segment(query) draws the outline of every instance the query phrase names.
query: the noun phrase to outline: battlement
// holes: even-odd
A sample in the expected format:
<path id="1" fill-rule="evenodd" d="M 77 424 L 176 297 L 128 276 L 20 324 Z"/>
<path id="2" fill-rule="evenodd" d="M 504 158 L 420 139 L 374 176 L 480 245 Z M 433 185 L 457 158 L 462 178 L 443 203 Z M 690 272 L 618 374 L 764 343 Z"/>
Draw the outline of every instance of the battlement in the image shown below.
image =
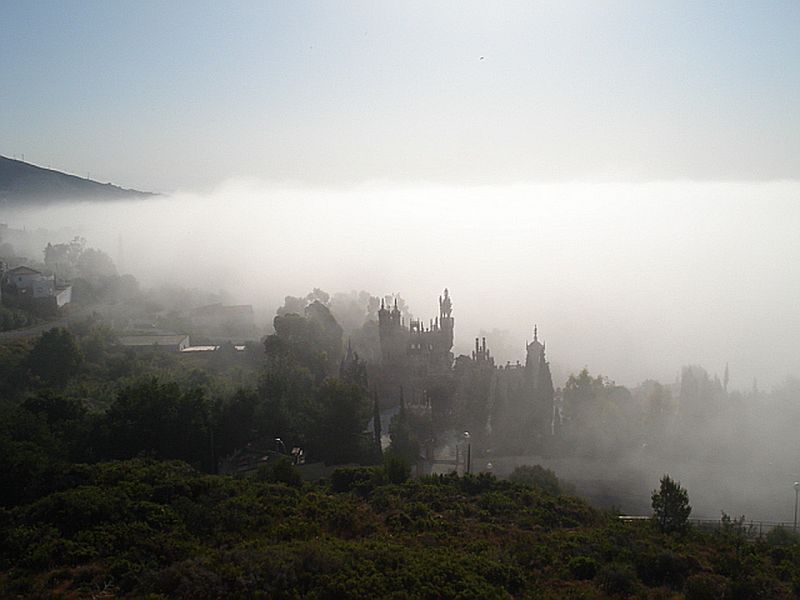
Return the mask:
<path id="1" fill-rule="evenodd" d="M 393 367 L 411 370 L 415 373 L 426 373 L 431 370 L 436 370 L 451 367 L 453 358 L 452 353 L 454 321 L 452 314 L 452 302 L 449 295 L 449 291 L 445 289 L 443 295 L 439 297 L 439 315 L 429 321 L 427 327 L 421 319 L 410 319 L 407 327 L 395 301 L 393 309 L 388 309 L 383 300 L 378 312 L 379 332 L 383 367 Z"/>

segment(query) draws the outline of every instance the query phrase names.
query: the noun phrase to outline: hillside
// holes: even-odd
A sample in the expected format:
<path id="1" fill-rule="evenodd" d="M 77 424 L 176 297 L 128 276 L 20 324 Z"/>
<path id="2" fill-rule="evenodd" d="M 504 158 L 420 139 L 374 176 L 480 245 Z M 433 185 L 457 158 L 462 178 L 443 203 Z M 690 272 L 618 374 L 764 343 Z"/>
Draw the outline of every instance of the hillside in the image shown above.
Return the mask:
<path id="1" fill-rule="evenodd" d="M 497 480 L 488 475 L 431 477 L 391 484 L 382 469 L 352 468 L 335 471 L 329 484 L 302 484 L 289 466 L 260 471 L 255 478 L 234 478 L 199 474 L 180 462 L 133 461 L 59 468 L 35 501 L 0 510 L 0 593 L 3 597 L 266 598 L 363 599 L 500 599 L 709 598 L 791 598 L 798 589 L 798 548 L 786 535 L 748 543 L 734 525 L 723 530 L 672 535 L 658 533 L 649 523 L 623 524 L 573 498 L 551 496 L 540 490 Z"/>
<path id="2" fill-rule="evenodd" d="M 80 200 L 111 200 L 144 198 L 155 194 L 126 189 L 107 183 L 102 183 L 53 170 L 40 167 L 21 161 L 0 156 L 0 206 L 18 206 Z"/>

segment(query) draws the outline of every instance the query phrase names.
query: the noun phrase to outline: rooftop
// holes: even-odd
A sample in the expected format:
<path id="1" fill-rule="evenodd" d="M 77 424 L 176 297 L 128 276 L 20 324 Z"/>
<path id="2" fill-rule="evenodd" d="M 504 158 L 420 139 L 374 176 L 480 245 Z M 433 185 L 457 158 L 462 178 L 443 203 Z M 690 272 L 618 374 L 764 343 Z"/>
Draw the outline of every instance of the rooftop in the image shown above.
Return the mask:
<path id="1" fill-rule="evenodd" d="M 163 345 L 176 346 L 188 339 L 188 336 L 184 334 L 152 334 L 148 335 L 135 335 L 121 336 L 118 338 L 120 343 L 125 346 L 159 346 Z"/>

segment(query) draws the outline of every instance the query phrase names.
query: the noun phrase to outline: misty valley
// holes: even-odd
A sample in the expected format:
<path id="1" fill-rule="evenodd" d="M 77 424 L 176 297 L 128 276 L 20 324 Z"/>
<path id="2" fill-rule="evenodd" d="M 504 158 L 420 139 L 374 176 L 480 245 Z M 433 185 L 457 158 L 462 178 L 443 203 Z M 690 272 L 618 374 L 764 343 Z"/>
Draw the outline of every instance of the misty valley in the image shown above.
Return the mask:
<path id="1" fill-rule="evenodd" d="M 5 0 L 0 9 L 0 599 L 285 600 L 787 600 L 800 598 L 800 19 L 799 0 L 634 2 L 623 0 L 251 1 Z"/>
<path id="2" fill-rule="evenodd" d="M 137 274 L 122 273 L 109 254 L 72 230 L 23 229 L 0 225 L 2 297 L 0 342 L 2 476 L 4 595 L 160 595 L 184 597 L 255 596 L 364 597 L 391 595 L 410 572 L 423 579 L 408 597 L 578 597 L 642 595 L 665 598 L 678 589 L 689 598 L 792 594 L 796 545 L 794 505 L 800 382 L 791 378 L 770 389 L 731 389 L 728 364 L 719 376 L 696 364 L 685 364 L 672 382 L 647 379 L 634 386 L 619 385 L 590 366 L 555 378 L 544 323 L 531 325 L 528 340 L 515 349 L 487 312 L 477 331 L 460 332 L 456 291 L 432 292 L 427 306 L 411 306 L 401 293 L 327 292 L 317 287 L 305 295 L 287 295 L 271 316 L 258 306 L 231 303 L 231 295 L 167 282 L 142 284 Z M 688 511 L 673 529 L 655 520 L 659 482 L 674 485 Z M 455 339 L 473 339 L 469 352 L 456 352 Z M 494 343 L 511 359 L 496 359 Z M 382 574 L 378 584 L 363 571 Z"/>

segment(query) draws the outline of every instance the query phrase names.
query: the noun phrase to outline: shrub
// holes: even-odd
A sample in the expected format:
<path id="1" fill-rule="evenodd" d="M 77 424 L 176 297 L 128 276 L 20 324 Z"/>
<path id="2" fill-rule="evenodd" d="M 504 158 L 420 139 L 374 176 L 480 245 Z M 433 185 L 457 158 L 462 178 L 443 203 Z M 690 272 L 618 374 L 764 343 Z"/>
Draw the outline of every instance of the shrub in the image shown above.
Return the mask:
<path id="1" fill-rule="evenodd" d="M 765 540 L 768 545 L 776 547 L 783 546 L 789 546 L 800 542 L 800 537 L 796 532 L 782 526 L 777 526 L 770 530 L 765 536 Z"/>
<path id="2" fill-rule="evenodd" d="M 401 457 L 388 453 L 387 453 L 384 459 L 384 467 L 386 475 L 390 483 L 397 484 L 402 484 L 410 477 L 411 469 L 408 463 Z"/>
<path id="3" fill-rule="evenodd" d="M 637 553 L 635 560 L 637 573 L 642 581 L 650 585 L 668 585 L 679 588 L 682 584 L 689 571 L 689 562 L 685 557 L 667 549 L 653 550 Z"/>
<path id="4" fill-rule="evenodd" d="M 509 480 L 515 483 L 537 488 L 549 494 L 556 496 L 561 493 L 561 487 L 557 478 L 554 472 L 539 465 L 524 465 L 515 468 L 509 477 Z"/>
<path id="5" fill-rule="evenodd" d="M 612 563 L 604 566 L 596 575 L 595 581 L 599 588 L 610 595 L 627 596 L 631 594 L 636 586 L 637 582 L 636 574 L 629 565 L 616 563 Z"/>
<path id="6" fill-rule="evenodd" d="M 586 556 L 578 556 L 571 559 L 568 566 L 570 572 L 575 579 L 582 580 L 590 580 L 594 578 L 597 572 L 598 563 L 593 559 Z"/>
<path id="7" fill-rule="evenodd" d="M 726 597 L 727 585 L 727 580 L 725 577 L 711 573 L 698 573 L 687 578 L 684 588 L 684 593 L 686 600 L 719 600 Z"/>
<path id="8" fill-rule="evenodd" d="M 384 469 L 373 467 L 341 467 L 334 470 L 331 476 L 331 483 L 332 491 L 336 493 L 354 492 L 362 496 L 368 496 L 374 488 L 386 483 L 386 474 Z"/>
<path id="9" fill-rule="evenodd" d="M 283 483 L 291 487 L 298 488 L 302 486 L 302 478 L 297 468 L 294 466 L 289 458 L 283 457 L 278 460 L 267 464 L 259 468 L 257 474 L 257 478 L 262 481 L 273 483 Z"/>

